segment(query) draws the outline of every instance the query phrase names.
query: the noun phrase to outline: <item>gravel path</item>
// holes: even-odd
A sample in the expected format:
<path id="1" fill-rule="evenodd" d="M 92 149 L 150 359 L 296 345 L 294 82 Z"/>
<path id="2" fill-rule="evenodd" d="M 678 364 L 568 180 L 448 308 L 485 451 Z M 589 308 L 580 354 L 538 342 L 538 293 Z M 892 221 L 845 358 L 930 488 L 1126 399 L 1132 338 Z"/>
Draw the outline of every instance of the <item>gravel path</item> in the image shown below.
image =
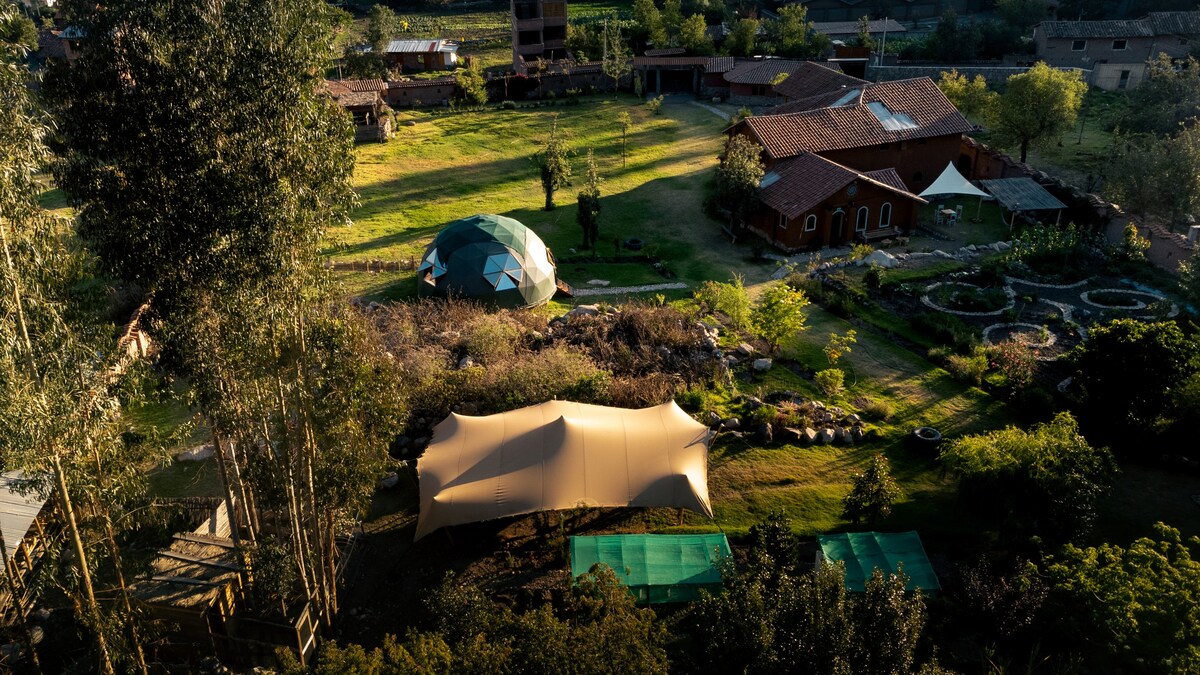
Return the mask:
<path id="1" fill-rule="evenodd" d="M 686 283 L 680 282 L 667 283 L 629 287 L 578 288 L 574 289 L 573 294 L 576 297 L 582 297 L 615 294 L 633 293 L 657 291 L 685 289 L 688 287 Z"/>

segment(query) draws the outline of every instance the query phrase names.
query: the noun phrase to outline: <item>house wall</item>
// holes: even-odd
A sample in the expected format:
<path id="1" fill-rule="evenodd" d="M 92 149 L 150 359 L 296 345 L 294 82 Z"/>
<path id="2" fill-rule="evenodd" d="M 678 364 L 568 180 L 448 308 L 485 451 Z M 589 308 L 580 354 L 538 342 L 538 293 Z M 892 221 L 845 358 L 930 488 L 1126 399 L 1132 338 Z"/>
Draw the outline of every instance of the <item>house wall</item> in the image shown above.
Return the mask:
<path id="1" fill-rule="evenodd" d="M 855 239 L 856 214 L 861 207 L 868 208 L 866 236 L 870 237 L 881 230 L 908 230 L 916 226 L 916 214 L 915 203 L 894 193 L 859 181 L 857 194 L 852 198 L 844 189 L 823 202 L 815 208 L 787 222 L 786 227 L 780 227 L 778 212 L 765 207 L 751 220 L 750 229 L 780 248 L 787 250 L 808 249 L 847 244 Z M 889 225 L 881 227 L 879 221 L 884 203 L 891 203 L 892 211 Z M 840 208 L 845 215 L 845 223 L 839 234 L 834 228 L 835 215 Z M 815 231 L 805 232 L 804 225 L 809 215 L 815 215 L 817 219 Z"/>
<path id="2" fill-rule="evenodd" d="M 1129 38 L 1048 38 L 1040 27 L 1035 27 L 1034 40 L 1038 57 L 1051 66 L 1064 67 L 1075 67 L 1092 70 L 1088 84 L 1107 90 L 1132 89 L 1145 77 L 1145 63 L 1163 52 L 1174 58 L 1183 58 L 1189 54 L 1190 48 L 1187 40 L 1176 36 L 1139 37 Z M 1124 40 L 1126 44 L 1126 49 L 1114 49 L 1114 42 Z M 1083 50 L 1073 50 L 1076 41 L 1083 41 Z M 1129 73 L 1122 79 L 1122 71 Z"/>
<path id="3" fill-rule="evenodd" d="M 386 93 L 386 98 L 388 105 L 394 108 L 403 107 L 424 107 L 444 104 L 455 97 L 455 84 L 453 80 L 443 79 L 423 82 L 407 83 L 401 86 L 389 86 Z"/>
<path id="4" fill-rule="evenodd" d="M 858 148 L 818 153 L 823 157 L 859 171 L 869 171 L 890 168 L 895 168 L 900 177 L 911 192 L 919 193 L 931 184 L 941 173 L 948 163 L 957 161 L 960 153 L 961 134 L 952 134 L 943 136 Z"/>

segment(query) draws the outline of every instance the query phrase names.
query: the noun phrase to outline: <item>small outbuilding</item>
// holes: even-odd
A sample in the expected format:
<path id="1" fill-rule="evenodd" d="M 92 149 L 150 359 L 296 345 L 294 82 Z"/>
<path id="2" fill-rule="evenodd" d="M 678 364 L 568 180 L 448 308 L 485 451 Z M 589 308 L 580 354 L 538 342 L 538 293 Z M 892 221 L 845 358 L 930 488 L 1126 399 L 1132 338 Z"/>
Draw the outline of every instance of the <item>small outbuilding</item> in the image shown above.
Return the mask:
<path id="1" fill-rule="evenodd" d="M 599 563 L 607 565 L 630 590 L 639 604 L 650 604 L 693 601 L 699 598 L 701 589 L 714 594 L 722 589 L 721 561 L 732 556 L 726 535 L 719 533 L 691 535 L 634 535 L 574 536 L 570 538 L 571 572 L 574 578 L 586 573 Z"/>
<path id="2" fill-rule="evenodd" d="M 1061 212 L 1067 206 L 1030 177 L 1015 177 L 1013 178 L 991 179 L 981 180 L 980 184 L 993 195 L 1004 208 L 1013 213 L 1014 219 L 1017 213 L 1030 212 L 1056 212 L 1056 222 L 1061 220 Z"/>
<path id="3" fill-rule="evenodd" d="M 524 308 L 540 305 L 552 298 L 557 289 L 556 266 L 551 252 L 534 232 L 515 219 L 494 215 L 475 215 L 451 223 L 439 233 L 428 247 L 417 269 L 418 295 L 425 297 L 453 297 L 476 300 L 493 307 Z"/>
<path id="4" fill-rule="evenodd" d="M 917 531 L 896 533 L 863 532 L 822 535 L 817 536 L 820 549 L 817 555 L 818 560 L 844 561 L 846 574 L 845 583 L 847 590 L 863 592 L 867 581 L 876 569 L 882 570 L 885 575 L 894 574 L 902 567 L 909 580 L 906 590 L 911 591 L 919 589 L 928 594 L 940 591 L 940 583 L 929 561 Z"/>

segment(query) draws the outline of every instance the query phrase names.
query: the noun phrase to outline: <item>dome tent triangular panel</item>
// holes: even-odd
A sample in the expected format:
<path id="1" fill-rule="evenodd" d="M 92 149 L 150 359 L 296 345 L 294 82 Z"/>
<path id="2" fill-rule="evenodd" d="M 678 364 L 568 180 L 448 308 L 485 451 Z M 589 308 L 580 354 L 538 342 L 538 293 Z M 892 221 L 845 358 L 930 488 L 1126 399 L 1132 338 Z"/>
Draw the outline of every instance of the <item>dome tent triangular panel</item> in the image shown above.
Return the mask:
<path id="1" fill-rule="evenodd" d="M 498 215 L 477 215 L 452 222 L 441 231 L 427 249 L 417 272 L 419 295 L 423 297 L 459 297 L 476 300 L 497 307 L 530 307 L 542 304 L 552 297 L 557 287 L 553 258 L 546 246 L 535 233 L 516 220 Z"/>

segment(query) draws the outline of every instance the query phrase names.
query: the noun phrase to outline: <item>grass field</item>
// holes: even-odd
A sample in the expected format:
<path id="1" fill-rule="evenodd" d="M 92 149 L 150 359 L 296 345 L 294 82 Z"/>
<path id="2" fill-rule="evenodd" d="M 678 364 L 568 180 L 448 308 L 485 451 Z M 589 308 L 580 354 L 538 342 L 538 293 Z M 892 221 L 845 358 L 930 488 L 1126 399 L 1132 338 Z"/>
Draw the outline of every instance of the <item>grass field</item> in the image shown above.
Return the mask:
<path id="1" fill-rule="evenodd" d="M 589 100 L 583 105 L 453 114 L 404 113 L 416 126 L 401 126 L 391 143 L 359 145 L 355 181 L 361 204 L 352 214 L 353 226 L 333 233 L 328 253 L 335 259 L 405 259 L 419 256 L 435 234 L 448 222 L 478 213 L 494 213 L 516 218 L 539 234 L 561 259 L 571 258 L 570 249 L 579 243 L 575 198 L 584 170 L 586 150 L 593 149 L 601 178 L 602 205 L 599 254 L 613 257 L 613 241 L 637 236 L 646 242 L 644 253 L 658 256 L 682 280 L 727 279 L 734 270 L 743 271 L 751 282 L 768 278 L 772 265 L 746 266 L 741 262 L 750 256 L 748 248 L 731 246 L 718 225 L 704 214 L 702 206 L 719 151 L 723 121 L 712 113 L 682 101 L 668 101 L 657 116 L 631 97 Z M 554 211 L 541 210 L 544 199 L 533 156 L 541 149 L 556 119 L 560 133 L 566 133 L 574 150 L 575 185 L 559 191 Z M 619 283 L 655 283 L 663 280 L 645 265 L 640 272 L 629 265 L 562 264 L 563 277 L 575 286 L 596 277 Z M 396 292 L 379 277 L 349 274 L 346 280 L 356 291 L 384 297 L 405 297 L 413 287 L 410 274 L 395 275 Z M 622 131 L 616 119 L 619 112 L 629 112 L 634 122 L 628 134 L 626 159 L 622 160 Z"/>

